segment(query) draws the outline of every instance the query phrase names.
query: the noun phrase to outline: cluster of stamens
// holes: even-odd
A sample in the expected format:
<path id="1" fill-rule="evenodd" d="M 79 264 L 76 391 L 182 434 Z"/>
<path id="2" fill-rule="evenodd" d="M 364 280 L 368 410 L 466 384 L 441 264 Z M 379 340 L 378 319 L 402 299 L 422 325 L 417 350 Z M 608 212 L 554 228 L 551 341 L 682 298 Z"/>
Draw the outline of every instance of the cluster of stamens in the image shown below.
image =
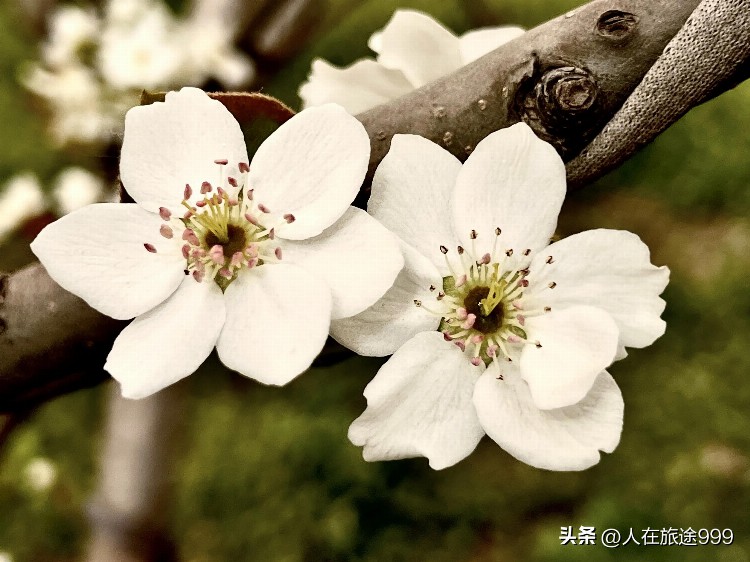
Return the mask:
<path id="1" fill-rule="evenodd" d="M 254 200 L 253 189 L 245 189 L 249 166 L 245 163 L 239 163 L 240 178 L 223 177 L 228 160 L 215 160 L 221 170 L 219 186 L 214 186 L 208 182 L 203 182 L 199 189 L 202 198 L 191 204 L 194 190 L 189 184 L 185 186 L 182 204 L 187 210 L 182 217 L 175 217 L 169 209 L 161 207 L 159 213 L 164 222 L 159 231 L 161 236 L 168 239 L 180 236 L 183 242 L 182 254 L 186 261 L 185 274 L 191 274 L 196 281 L 213 280 L 224 290 L 236 277 L 241 268 L 251 269 L 267 263 L 277 263 L 282 260 L 282 248 L 275 241 L 275 230 L 279 225 L 292 222 L 296 219 L 292 214 L 275 215 L 264 205 Z M 156 252 L 155 246 L 147 243 L 143 246 L 150 252 Z"/>
<path id="2" fill-rule="evenodd" d="M 470 361 L 476 366 L 500 360 L 511 361 L 512 350 L 519 345 L 534 345 L 541 348 L 542 342 L 529 340 L 524 327 L 527 318 L 549 312 L 552 308 L 526 309 L 524 302 L 524 292 L 529 286 L 528 278 L 531 249 L 522 251 L 522 259 L 513 258 L 514 249 L 498 250 L 498 242 L 502 229 L 496 228 L 492 251 L 479 257 L 476 251 L 477 231 L 471 230 L 472 249 L 457 246 L 455 257 L 445 245 L 440 247 L 451 275 L 444 278 L 442 290 L 430 285 L 429 290 L 436 295 L 436 307 L 427 306 L 421 301 L 415 299 L 415 305 L 441 317 L 440 329 L 445 340 L 453 343 L 470 356 Z M 552 264 L 554 259 L 550 255 L 544 263 Z M 545 288 L 554 289 L 556 283 L 552 282 Z"/>

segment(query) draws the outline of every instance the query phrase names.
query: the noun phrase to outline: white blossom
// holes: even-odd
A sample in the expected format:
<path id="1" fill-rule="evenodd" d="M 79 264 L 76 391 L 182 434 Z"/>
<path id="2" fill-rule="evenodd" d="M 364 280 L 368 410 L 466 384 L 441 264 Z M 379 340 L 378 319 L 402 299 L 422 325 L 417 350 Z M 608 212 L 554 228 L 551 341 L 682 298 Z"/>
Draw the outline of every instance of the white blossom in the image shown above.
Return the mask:
<path id="1" fill-rule="evenodd" d="M 328 105 L 301 112 L 275 131 L 257 151 L 249 165 L 241 127 L 224 106 L 193 87 L 167 94 L 165 102 L 135 108 L 127 113 L 120 169 L 121 180 L 136 204 L 91 204 L 44 228 L 31 247 L 54 280 L 105 314 L 120 319 L 136 318 L 118 336 L 104 366 L 121 384 L 124 397 L 144 397 L 193 373 L 215 347 L 223 364 L 266 384 L 283 385 L 307 369 L 326 341 L 331 318 L 343 318 L 359 313 L 377 301 L 391 285 L 404 264 L 395 237 L 367 214 L 350 206 L 364 178 L 369 160 L 369 139 L 362 125 L 338 106 Z"/>
<path id="2" fill-rule="evenodd" d="M 554 470 L 581 470 L 599 462 L 599 451 L 611 452 L 619 442 L 624 404 L 617 385 L 605 369 L 629 347 L 645 347 L 663 334 L 666 325 L 660 317 L 666 303 L 659 297 L 668 282 L 668 268 L 651 266 L 648 248 L 633 233 L 603 229 L 584 232 L 550 244 L 566 189 L 565 167 L 552 146 L 538 139 L 525 123 L 488 135 L 462 165 L 454 156 L 428 140 L 412 135 L 395 135 L 390 150 L 375 174 L 368 211 L 401 238 L 406 264 L 391 290 L 377 303 L 358 316 L 333 322 L 332 336 L 362 355 L 393 355 L 364 391 L 369 405 L 348 431 L 351 442 L 364 447 L 365 460 L 382 460 L 418 456 L 428 457 L 433 468 L 446 468 L 470 454 L 485 433 L 516 458 L 534 466 Z"/>
<path id="3" fill-rule="evenodd" d="M 62 5 L 52 13 L 49 23 L 49 39 L 42 47 L 43 60 L 52 67 L 59 67 L 81 62 L 82 51 L 88 46 L 95 44 L 100 26 L 100 22 L 94 10 L 81 8 L 77 6 L 67 5 Z"/>
<path id="4" fill-rule="evenodd" d="M 173 83 L 173 77 L 182 63 L 181 45 L 176 40 L 176 22 L 162 3 L 153 3 L 148 9 L 139 14 L 138 19 L 126 25 L 109 25 L 103 30 L 97 57 L 98 70 L 106 83 L 117 90 L 138 89 L 154 89 L 166 83 Z"/>
<path id="5" fill-rule="evenodd" d="M 60 215 L 66 215 L 80 208 L 102 200 L 105 190 L 103 181 L 100 177 L 83 168 L 77 167 L 68 167 L 58 174 L 53 187 L 52 196 L 56 207 Z"/>
<path id="6" fill-rule="evenodd" d="M 50 38 L 41 48 L 41 61 L 27 64 L 21 69 L 20 79 L 24 86 L 44 100 L 50 112 L 50 132 L 59 145 L 105 143 L 122 133 L 123 114 L 136 103 L 142 90 L 169 90 L 185 85 L 201 85 L 213 78 L 230 88 L 244 87 L 254 77 L 254 66 L 249 58 L 234 47 L 234 34 L 221 27 L 217 22 L 175 17 L 163 3 L 157 0 L 108 0 L 100 17 L 92 7 L 82 8 L 63 5 L 50 16 Z"/>
<path id="7" fill-rule="evenodd" d="M 337 68 L 322 59 L 313 60 L 311 73 L 299 92 L 304 108 L 330 102 L 341 104 L 353 115 L 401 96 L 439 78 L 455 71 L 524 33 L 523 29 L 511 26 L 476 29 L 458 37 L 426 14 L 412 10 L 397 10 L 385 28 L 370 38 L 369 47 L 378 54 L 376 60 L 362 59 L 345 68 Z"/>
<path id="8" fill-rule="evenodd" d="M 46 206 L 43 193 L 36 177 L 31 173 L 23 173 L 12 178 L 5 184 L 0 192 L 0 241 L 17 228 L 25 221 L 42 213 Z"/>

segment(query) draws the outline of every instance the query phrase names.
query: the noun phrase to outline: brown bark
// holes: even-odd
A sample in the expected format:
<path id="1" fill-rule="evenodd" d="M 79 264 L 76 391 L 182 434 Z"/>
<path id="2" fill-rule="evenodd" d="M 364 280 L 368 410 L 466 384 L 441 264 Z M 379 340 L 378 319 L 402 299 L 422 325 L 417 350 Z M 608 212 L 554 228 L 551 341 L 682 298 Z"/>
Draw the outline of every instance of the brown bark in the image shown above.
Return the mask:
<path id="1" fill-rule="evenodd" d="M 373 146 L 370 175 L 388 150 L 393 133 L 417 133 L 443 145 L 463 161 L 479 141 L 492 132 L 523 119 L 540 137 L 552 143 L 567 161 L 592 141 L 615 114 L 699 4 L 699 0 L 596 0 L 542 25 L 457 72 L 404 97 L 359 115 L 370 135 Z M 0 293 L 0 411 L 10 411 L 76 388 L 98 383 L 107 376 L 100 370 L 105 356 L 123 324 L 102 316 L 53 283 L 37 264 L 5 278 Z M 689 99 L 694 106 L 748 75 L 747 52 L 740 43 L 734 65 L 709 87 L 710 93 Z M 667 62 L 677 55 L 711 70 L 711 45 L 680 43 L 679 52 L 665 55 Z M 609 169 L 595 164 L 586 171 L 586 181 L 591 181 Z M 738 32 L 747 36 L 750 29 L 746 18 L 740 19 Z M 679 116 L 671 114 L 661 120 L 663 129 Z M 694 80 L 687 72 L 673 78 L 675 82 Z M 730 0 L 740 9 L 747 9 L 747 0 Z M 368 196 L 366 186 L 357 202 L 362 205 Z M 726 53 L 712 61 L 715 66 L 726 60 Z M 699 16 L 710 21 L 712 13 L 704 11 Z M 619 136 L 628 131 L 626 123 Z"/>

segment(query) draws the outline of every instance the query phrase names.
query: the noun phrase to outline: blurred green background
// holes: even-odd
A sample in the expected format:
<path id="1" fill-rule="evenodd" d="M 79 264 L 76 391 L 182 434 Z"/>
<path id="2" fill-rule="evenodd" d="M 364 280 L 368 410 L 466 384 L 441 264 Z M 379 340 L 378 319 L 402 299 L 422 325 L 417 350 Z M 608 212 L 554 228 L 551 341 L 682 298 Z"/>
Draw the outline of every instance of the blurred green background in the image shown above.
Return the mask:
<path id="1" fill-rule="evenodd" d="M 691 561 L 750 562 L 750 356 L 747 343 L 750 325 L 750 164 L 750 83 L 696 109 L 620 170 L 567 200 L 559 225 L 564 235 L 595 227 L 623 228 L 638 233 L 652 248 L 653 262 L 673 269 L 666 293 L 668 333 L 647 350 L 637 350 L 611 368 L 625 398 L 625 425 L 619 449 L 583 473 L 551 473 L 524 466 L 486 438 L 469 458 L 442 472 L 431 471 L 424 459 L 368 464 L 346 438 L 347 426 L 366 405 L 361 393 L 382 362 L 354 357 L 334 367 L 314 369 L 283 389 L 265 388 L 240 379 L 211 361 L 187 381 L 182 448 L 172 468 L 175 483 L 169 523 L 183 560 L 190 562 L 254 560 L 273 562 L 357 561 Z M 15 433 L 0 457 L 0 550 L 11 554 L 15 562 L 78 560 L 84 549 L 88 532 L 84 510 L 94 488 L 107 393 L 101 388 L 66 396 L 44 406 Z M 415 7 L 432 13 L 457 32 L 498 22 L 533 26 L 582 3 L 575 0 L 492 0 L 479 7 L 462 1 L 330 0 L 324 26 L 308 50 L 291 63 L 266 90 L 292 104 L 315 55 L 341 65 L 368 54 L 365 38 L 384 24 L 396 7 Z M 0 5 L 0 183 L 21 170 L 34 170 L 45 180 L 70 161 L 97 166 L 98 154 L 58 154 L 44 136 L 44 124 L 15 80 L 17 64 L 34 56 L 33 41 L 15 21 L 6 1 Z M 690 547 L 630 546 L 610 550 L 600 546 L 560 546 L 560 527 L 583 525 L 639 532 L 646 528 L 731 528 L 734 532 L 734 545 Z M 50 490 L 34 491 L 25 478 L 25 468 L 34 457 L 50 458 L 59 472 Z M 20 235 L 0 249 L 0 267 L 14 267 L 29 258 Z"/>

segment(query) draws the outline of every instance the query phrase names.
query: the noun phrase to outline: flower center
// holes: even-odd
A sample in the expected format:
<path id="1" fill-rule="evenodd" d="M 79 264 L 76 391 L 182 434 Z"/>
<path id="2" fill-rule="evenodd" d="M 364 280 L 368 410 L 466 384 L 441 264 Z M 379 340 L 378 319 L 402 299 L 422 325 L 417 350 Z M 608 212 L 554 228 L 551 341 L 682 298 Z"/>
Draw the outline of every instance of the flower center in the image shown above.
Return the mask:
<path id="1" fill-rule="evenodd" d="M 541 342 L 529 340 L 525 328 L 526 318 L 551 311 L 549 307 L 538 310 L 526 310 L 524 298 L 529 286 L 528 275 L 531 250 L 524 250 L 522 260 L 512 260 L 513 250 L 509 249 L 504 252 L 497 252 L 497 242 L 502 230 L 497 228 L 492 251 L 478 258 L 474 242 L 477 237 L 476 231 L 471 231 L 472 250 L 468 251 L 460 245 L 455 254 L 451 254 L 446 246 L 441 246 L 450 275 L 444 278 L 442 290 L 438 291 L 434 286 L 429 287 L 431 292 L 436 292 L 437 308 L 429 308 L 417 299 L 415 304 L 442 318 L 439 327 L 446 340 L 452 342 L 463 351 L 468 351 L 474 365 L 489 364 L 499 358 L 511 361 L 511 354 L 516 346 L 529 344 L 541 347 Z M 550 282 L 549 288 L 554 288 L 555 284 Z M 546 263 L 552 263 L 551 256 Z"/>
<path id="2" fill-rule="evenodd" d="M 238 165 L 241 175 L 239 180 L 229 177 L 224 180 L 223 170 L 228 160 L 216 160 L 222 171 L 220 183 L 224 186 L 213 187 L 209 182 L 203 182 L 200 189 L 203 198 L 191 204 L 193 192 L 191 185 L 185 186 L 182 204 L 188 211 L 180 218 L 174 218 L 171 211 L 160 207 L 160 216 L 166 222 L 160 228 L 160 234 L 169 240 L 179 232 L 183 241 L 182 254 L 186 261 L 185 274 L 191 274 L 198 283 L 206 278 L 215 281 L 224 291 L 243 268 L 250 269 L 269 263 L 278 263 L 282 258 L 282 249 L 275 241 L 275 227 L 295 220 L 293 215 L 274 216 L 268 208 L 254 200 L 253 189 L 244 189 L 249 167 L 245 162 Z M 147 251 L 157 252 L 152 244 L 144 244 Z M 230 196 L 235 190 L 238 196 Z"/>
<path id="3" fill-rule="evenodd" d="M 207 232 L 205 238 L 206 246 L 211 248 L 217 245 L 222 247 L 223 256 L 232 256 L 238 252 L 243 252 L 248 246 L 248 239 L 246 231 L 240 226 L 233 224 L 227 224 L 226 232 L 223 236 L 211 231 Z"/>
<path id="4" fill-rule="evenodd" d="M 502 325 L 505 314 L 504 307 L 496 305 L 501 304 L 499 300 L 493 304 L 487 304 L 493 302 L 488 297 L 490 293 L 490 287 L 478 286 L 470 290 L 464 299 L 463 304 L 468 314 L 474 314 L 476 318 L 473 328 L 478 331 L 484 334 L 490 334 L 496 332 Z"/>

